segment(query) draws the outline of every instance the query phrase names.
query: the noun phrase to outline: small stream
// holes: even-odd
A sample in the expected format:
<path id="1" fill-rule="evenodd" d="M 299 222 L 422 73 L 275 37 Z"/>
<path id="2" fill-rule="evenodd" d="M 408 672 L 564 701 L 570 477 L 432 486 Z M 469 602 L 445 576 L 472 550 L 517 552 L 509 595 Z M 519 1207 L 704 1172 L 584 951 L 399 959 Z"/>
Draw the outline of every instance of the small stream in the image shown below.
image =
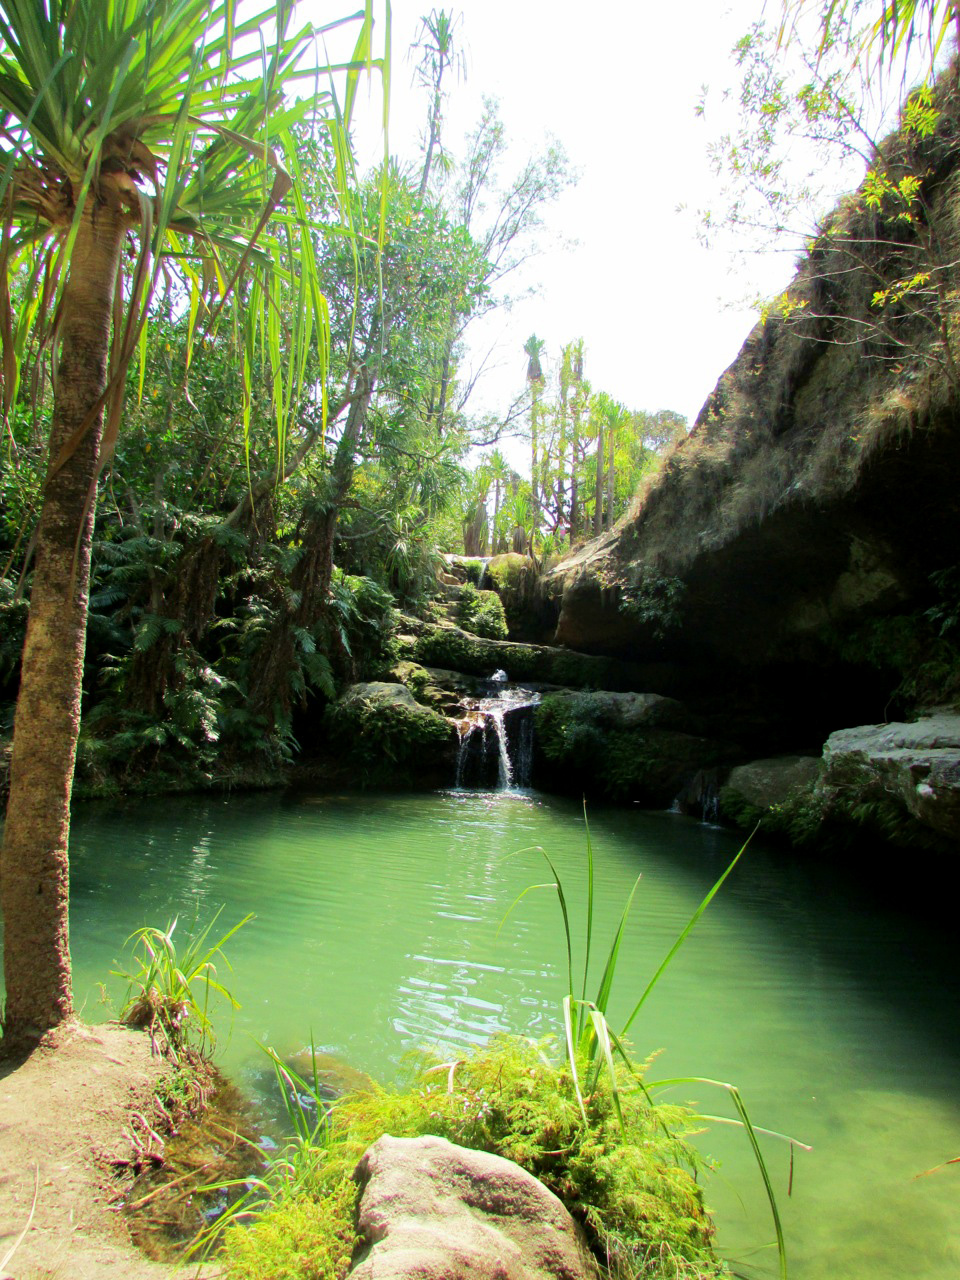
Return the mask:
<path id="1" fill-rule="evenodd" d="M 72 932 L 77 998 L 88 1020 L 108 1016 L 97 987 L 116 964 L 125 937 L 141 924 L 208 918 L 221 903 L 230 924 L 252 909 L 257 916 L 231 943 L 232 974 L 221 973 L 243 1005 L 232 1020 L 223 1012 L 223 1067 L 252 1089 L 267 1080 L 258 1040 L 289 1056 L 311 1041 L 354 1068 L 391 1082 L 403 1076 L 405 1053 L 426 1044 L 449 1054 L 507 1029 L 537 1037 L 557 1034 L 566 963 L 556 897 L 546 889 L 525 895 L 500 929 L 508 908 L 527 886 L 551 879 L 534 846 L 546 848 L 560 870 L 575 914 L 582 899 L 585 837 L 578 804 L 528 791 L 451 791 L 424 795 L 373 795 L 196 797 L 78 807 L 74 823 Z M 836 868 L 784 856 L 754 844 L 644 1008 L 632 1036 L 638 1057 L 660 1049 L 652 1077 L 705 1076 L 739 1084 L 754 1122 L 810 1142 L 815 1150 L 795 1156 L 793 1195 L 786 1197 L 789 1152 L 777 1143 L 767 1148 L 784 1218 L 794 1280 L 954 1280 L 960 1269 L 957 1165 L 920 1179 L 916 1175 L 960 1153 L 958 981 L 953 934 L 868 899 L 861 882 Z M 611 1019 L 620 1022 L 702 897 L 739 846 L 735 835 L 678 815 L 595 808 L 589 817 L 597 862 L 597 952 L 600 964 L 635 875 L 643 876 L 623 951 Z M 776 1259 L 763 1191 L 741 1133 L 715 1126 L 698 1141 L 720 1164 L 707 1189 L 724 1248 L 744 1277 L 775 1277 Z M 729 1115 L 722 1093 L 690 1086 L 675 1097 Z"/>

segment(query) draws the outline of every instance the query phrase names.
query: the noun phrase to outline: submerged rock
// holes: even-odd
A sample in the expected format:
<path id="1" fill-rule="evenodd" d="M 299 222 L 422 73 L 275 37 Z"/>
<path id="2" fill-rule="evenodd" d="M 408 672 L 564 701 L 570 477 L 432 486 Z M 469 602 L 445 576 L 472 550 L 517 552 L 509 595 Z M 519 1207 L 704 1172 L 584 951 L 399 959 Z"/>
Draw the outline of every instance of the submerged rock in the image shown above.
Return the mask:
<path id="1" fill-rule="evenodd" d="M 359 1256 L 349 1274 L 356 1280 L 502 1280 L 596 1280 L 600 1273 L 575 1222 L 558 1198 L 529 1173 L 503 1157 L 459 1147 L 440 1137 L 398 1138 L 385 1135 L 366 1151 L 354 1175 L 361 1188 L 358 1212 Z"/>

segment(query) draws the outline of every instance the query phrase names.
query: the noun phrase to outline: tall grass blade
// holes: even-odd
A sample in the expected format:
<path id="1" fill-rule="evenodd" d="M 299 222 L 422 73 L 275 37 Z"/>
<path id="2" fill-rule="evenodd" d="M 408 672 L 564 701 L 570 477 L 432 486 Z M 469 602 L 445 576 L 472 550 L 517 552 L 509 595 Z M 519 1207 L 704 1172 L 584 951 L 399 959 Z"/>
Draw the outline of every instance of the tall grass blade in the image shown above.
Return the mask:
<path id="1" fill-rule="evenodd" d="M 626 924 L 641 877 L 637 876 L 624 907 L 605 967 L 596 999 L 596 1007 L 605 1015 L 616 972 L 619 955 L 623 940 Z"/>
<path id="2" fill-rule="evenodd" d="M 554 877 L 553 886 L 530 886 L 530 888 L 543 887 L 552 887 L 556 890 L 563 920 L 566 947 L 568 980 L 567 985 L 567 990 L 570 997 L 574 997 L 573 967 L 572 956 L 572 941 L 568 908 L 560 876 L 551 858 L 541 846 L 530 846 L 517 851 L 517 854 L 532 852 L 539 853 L 547 863 L 550 870 Z M 511 904 L 510 912 L 525 894 L 526 890 Z"/>
<path id="3" fill-rule="evenodd" d="M 584 1126 L 589 1125 L 578 1076 L 576 1046 L 575 1047 L 572 1007 L 575 1001 L 573 996 L 569 994 L 563 998 L 562 1006 L 567 1054 L 576 1096 Z"/>
<path id="4" fill-rule="evenodd" d="M 756 1129 L 751 1122 L 738 1088 L 730 1083 L 701 1077 L 681 1077 L 651 1083 L 649 1088 L 656 1089 L 680 1085 L 704 1084 L 725 1090 L 731 1098 L 752 1149 L 765 1189 L 773 1219 L 778 1251 L 780 1280 L 787 1280 L 787 1261 L 782 1224 L 772 1183 L 759 1144 L 757 1134 L 761 1132 L 808 1150 L 812 1148 L 796 1139 L 773 1131 Z M 738 1123 L 727 1119 L 726 1123 Z M 713 1119 L 704 1115 L 704 1119 Z"/>
<path id="5" fill-rule="evenodd" d="M 613 1058 L 610 1038 L 606 1021 L 602 1013 L 597 1008 L 591 1008 L 589 1012 L 596 1039 L 607 1067 L 610 1083 L 612 1101 L 622 1136 L 626 1138 L 626 1128 L 621 1107 L 620 1096 L 616 1069 Z M 594 1084 L 599 1077 L 599 1062 L 595 1068 Z"/>
<path id="6" fill-rule="evenodd" d="M 586 836 L 587 862 L 587 898 L 586 921 L 586 937 L 584 959 L 583 981 L 581 992 L 581 1001 L 587 1001 L 587 986 L 591 949 L 594 908 L 594 860 L 591 836 L 586 809 L 586 802 L 584 801 L 583 811 Z M 582 1036 L 583 1024 L 583 1011 L 582 1009 L 580 1029 Z"/>

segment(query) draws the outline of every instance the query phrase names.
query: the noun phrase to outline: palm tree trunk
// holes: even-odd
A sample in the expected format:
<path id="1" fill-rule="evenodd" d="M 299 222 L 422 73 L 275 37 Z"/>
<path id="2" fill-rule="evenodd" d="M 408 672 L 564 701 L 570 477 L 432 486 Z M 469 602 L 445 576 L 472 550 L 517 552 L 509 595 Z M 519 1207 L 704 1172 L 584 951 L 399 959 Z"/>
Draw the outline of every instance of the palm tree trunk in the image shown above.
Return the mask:
<path id="1" fill-rule="evenodd" d="M 578 487 L 579 472 L 578 474 L 580 445 L 579 436 L 579 407 L 575 406 L 573 412 L 573 434 L 571 450 L 571 481 L 570 504 L 570 544 L 572 548 L 579 534 L 579 514 L 578 506 L 579 496 Z"/>
<path id="2" fill-rule="evenodd" d="M 79 729 L 95 493 L 102 426 L 102 410 L 65 463 L 54 472 L 53 465 L 102 395 L 105 387 L 113 302 L 123 230 L 121 216 L 103 207 L 85 214 L 77 235 L 63 301 L 60 349 L 47 478 L 38 530 L 36 560 L 15 721 L 11 765 L 11 782 L 2 853 L 2 901 L 5 930 L 4 957 L 6 989 L 5 1042 L 24 1046 L 73 1013 L 68 928 L 69 871 L 68 866 L 69 809 Z"/>
<path id="3" fill-rule="evenodd" d="M 596 455 L 594 530 L 595 536 L 599 536 L 603 527 L 603 500 L 604 444 L 604 435 L 602 419 L 598 423 L 598 435 Z"/>
<path id="4" fill-rule="evenodd" d="M 612 529 L 614 521 L 615 487 L 615 433 L 611 423 L 608 432 L 608 462 L 606 484 L 607 482 L 607 502 L 606 523 L 607 529 Z"/>

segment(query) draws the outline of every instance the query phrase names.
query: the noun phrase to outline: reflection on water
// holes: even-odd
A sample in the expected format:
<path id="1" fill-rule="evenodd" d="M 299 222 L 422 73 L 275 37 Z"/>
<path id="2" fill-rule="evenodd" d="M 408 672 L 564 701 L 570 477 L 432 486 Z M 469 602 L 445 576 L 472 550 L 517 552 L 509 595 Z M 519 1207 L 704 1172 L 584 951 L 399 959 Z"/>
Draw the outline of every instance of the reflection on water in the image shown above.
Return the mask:
<path id="1" fill-rule="evenodd" d="M 372 1075 L 395 1079 L 405 1052 L 427 1044 L 455 1050 L 507 1029 L 537 1036 L 554 1033 L 567 966 L 556 896 L 546 887 L 526 895 L 506 914 L 526 886 L 551 879 L 534 845 L 548 849 L 573 900 L 583 879 L 583 821 L 574 805 L 536 795 L 449 792 L 430 796 L 339 796 L 300 801 L 263 797 L 181 799 L 78 810 L 74 829 L 72 930 L 78 1000 L 87 999 L 86 1017 L 98 1016 L 96 984 L 112 966 L 124 938 L 145 922 L 206 920 L 221 903 L 229 924 L 252 909 L 258 918 L 231 942 L 229 984 L 242 1002 L 224 1055 L 226 1067 L 250 1081 L 258 1075 L 256 1039 L 287 1055 L 310 1041 Z M 785 1197 L 789 1150 L 774 1144 L 768 1152 L 781 1195 L 794 1280 L 954 1280 L 960 1263 L 957 1217 L 960 1165 L 919 1180 L 914 1175 L 960 1153 L 956 964 L 950 937 L 863 901 L 856 885 L 833 870 L 771 855 L 756 846 L 744 858 L 647 1004 L 631 1033 L 639 1056 L 663 1047 L 651 1076 L 699 1075 L 738 1083 L 756 1122 L 814 1144 L 813 1154 L 797 1154 L 792 1198 Z M 598 861 L 599 965 L 635 875 L 643 877 L 621 962 L 611 1021 L 623 1021 L 647 979 L 737 847 L 734 836 L 673 815 L 596 810 L 590 822 Z M 767 1209 L 741 1133 L 717 1127 L 700 1142 L 721 1164 L 707 1195 L 721 1223 L 721 1240 L 743 1275 L 772 1276 L 776 1268 Z M 723 1112 L 725 1096 L 689 1086 L 677 1096 Z"/>

